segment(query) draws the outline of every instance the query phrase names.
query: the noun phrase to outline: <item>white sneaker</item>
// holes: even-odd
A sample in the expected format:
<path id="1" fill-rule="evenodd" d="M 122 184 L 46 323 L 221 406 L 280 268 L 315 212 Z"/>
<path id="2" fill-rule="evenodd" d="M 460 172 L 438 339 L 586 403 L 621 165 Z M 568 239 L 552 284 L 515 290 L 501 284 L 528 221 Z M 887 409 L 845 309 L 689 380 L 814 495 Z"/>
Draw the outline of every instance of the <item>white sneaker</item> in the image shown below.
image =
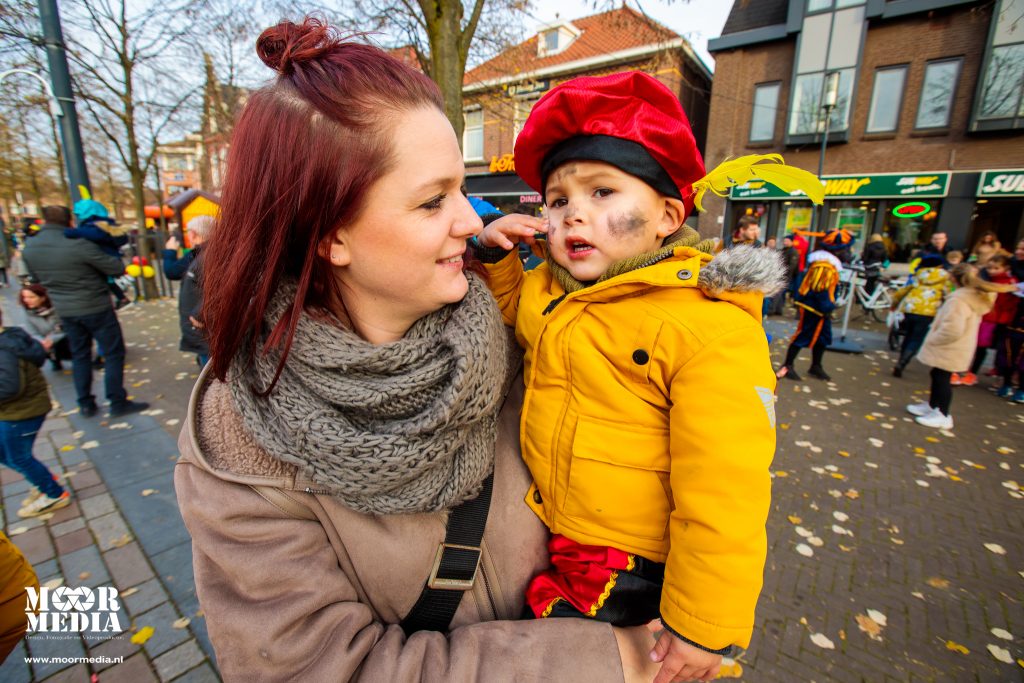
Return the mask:
<path id="1" fill-rule="evenodd" d="M 933 409 L 927 401 L 914 404 L 909 404 L 906 406 L 906 410 L 913 415 L 918 416 L 925 416 L 932 412 Z"/>
<path id="2" fill-rule="evenodd" d="M 60 496 L 52 498 L 46 495 L 42 495 L 27 505 L 21 508 L 17 513 L 19 517 L 24 518 L 35 517 L 49 513 L 68 506 L 71 501 L 70 493 L 65 490 Z"/>
<path id="3" fill-rule="evenodd" d="M 938 429 L 949 430 L 953 429 L 953 422 L 952 417 L 941 413 L 938 409 L 933 409 L 930 413 L 915 418 L 916 422 L 922 425 Z"/>

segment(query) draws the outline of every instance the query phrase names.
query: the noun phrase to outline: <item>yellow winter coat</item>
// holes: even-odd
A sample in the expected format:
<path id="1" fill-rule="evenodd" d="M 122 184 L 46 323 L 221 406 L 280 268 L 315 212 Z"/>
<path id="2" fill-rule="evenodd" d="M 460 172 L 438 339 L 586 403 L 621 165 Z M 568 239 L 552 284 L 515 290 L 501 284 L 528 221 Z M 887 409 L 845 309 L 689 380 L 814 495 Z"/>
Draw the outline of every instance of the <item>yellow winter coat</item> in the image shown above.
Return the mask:
<path id="1" fill-rule="evenodd" d="M 952 291 L 953 287 L 952 279 L 942 267 L 929 267 L 918 270 L 914 276 L 914 282 L 899 289 L 893 295 L 893 302 L 899 304 L 899 308 L 902 312 L 925 316 L 934 317 L 945 299 Z"/>
<path id="2" fill-rule="evenodd" d="M 487 267 L 492 291 L 525 352 L 526 389 L 521 422 L 522 452 L 535 481 L 525 500 L 552 531 L 581 543 L 613 547 L 667 564 L 660 612 L 668 626 L 685 637 L 712 649 L 749 644 L 766 554 L 765 524 L 770 502 L 770 465 L 775 449 L 774 376 L 761 320 L 762 291 L 716 291 L 752 287 L 752 255 L 758 254 L 773 278 L 780 278 L 782 264 L 768 251 L 744 247 L 712 258 L 688 247 L 678 247 L 670 258 L 567 295 L 544 264 L 525 274 L 514 253 Z M 746 270 L 735 283 L 721 265 Z"/>

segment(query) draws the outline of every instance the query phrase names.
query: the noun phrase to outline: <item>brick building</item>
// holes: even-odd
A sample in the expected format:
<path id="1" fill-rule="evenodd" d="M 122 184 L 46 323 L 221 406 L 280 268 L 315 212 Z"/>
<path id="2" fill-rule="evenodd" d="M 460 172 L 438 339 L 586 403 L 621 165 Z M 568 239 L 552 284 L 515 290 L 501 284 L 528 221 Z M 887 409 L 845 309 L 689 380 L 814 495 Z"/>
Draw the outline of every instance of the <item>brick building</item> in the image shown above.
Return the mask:
<path id="1" fill-rule="evenodd" d="M 817 172 L 824 129 L 821 102 L 833 78 L 837 103 L 831 114 L 824 168 L 827 201 L 818 222 L 808 202 L 755 182 L 732 190 L 729 200 L 710 201 L 699 222 L 702 233 L 726 235 L 742 214 L 760 215 L 763 236 L 780 235 L 793 228 L 845 227 L 857 233 L 860 246 L 871 233 L 883 234 L 894 260 L 903 259 L 935 231 L 946 231 L 954 248 L 968 248 L 983 231 L 994 230 L 1009 249 L 1024 233 L 1024 0 L 967 1 L 947 0 L 751 0 L 735 4 L 720 37 L 708 43 L 716 64 L 706 156 L 709 168 L 723 159 L 752 153 L 781 152 L 790 164 Z"/>
<path id="2" fill-rule="evenodd" d="M 506 211 L 537 212 L 542 199 L 515 174 L 513 155 L 514 142 L 532 107 L 543 94 L 560 83 L 579 76 L 597 76 L 628 70 L 641 70 L 654 76 L 677 94 L 690 119 L 699 146 L 703 150 L 707 127 L 711 73 L 681 36 L 627 7 L 569 21 L 558 21 L 541 27 L 534 36 L 467 72 L 464 82 L 465 126 L 463 149 L 467 170 L 467 187 L 471 195 L 482 197 Z"/>
<path id="3" fill-rule="evenodd" d="M 181 192 L 201 187 L 200 168 L 204 154 L 203 136 L 192 133 L 181 140 L 160 145 L 157 151 L 157 157 L 162 191 L 164 200 Z"/>

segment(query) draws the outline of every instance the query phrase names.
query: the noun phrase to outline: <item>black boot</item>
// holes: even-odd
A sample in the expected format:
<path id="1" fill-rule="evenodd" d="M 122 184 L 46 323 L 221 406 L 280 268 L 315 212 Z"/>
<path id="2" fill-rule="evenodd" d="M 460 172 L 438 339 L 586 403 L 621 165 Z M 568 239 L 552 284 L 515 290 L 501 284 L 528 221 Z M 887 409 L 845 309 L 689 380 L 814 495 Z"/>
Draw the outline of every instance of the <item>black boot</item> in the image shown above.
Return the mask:
<path id="1" fill-rule="evenodd" d="M 826 346 L 819 341 L 812 349 L 812 365 L 808 372 L 808 375 L 825 381 L 830 381 L 831 377 L 823 370 L 822 362 Z"/>
<path id="2" fill-rule="evenodd" d="M 812 365 L 808 371 L 808 375 L 825 381 L 831 381 L 831 377 L 826 373 L 822 366 L 818 365 Z"/>
<path id="3" fill-rule="evenodd" d="M 801 348 L 791 344 L 788 349 L 785 360 L 782 367 L 786 371 L 783 376 L 788 379 L 796 381 L 801 381 L 801 377 L 794 369 L 793 365 Z"/>
<path id="4" fill-rule="evenodd" d="M 895 377 L 900 378 L 902 377 L 904 367 L 902 363 L 897 363 L 894 367 L 891 374 Z"/>

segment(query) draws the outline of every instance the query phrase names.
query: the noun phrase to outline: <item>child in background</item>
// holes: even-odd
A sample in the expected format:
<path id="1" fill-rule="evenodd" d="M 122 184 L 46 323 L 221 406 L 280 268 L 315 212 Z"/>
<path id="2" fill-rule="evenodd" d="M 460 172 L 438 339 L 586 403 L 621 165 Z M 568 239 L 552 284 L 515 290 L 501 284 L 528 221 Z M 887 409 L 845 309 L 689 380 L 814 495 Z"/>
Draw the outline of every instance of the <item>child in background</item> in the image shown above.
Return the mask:
<path id="1" fill-rule="evenodd" d="M 76 221 L 76 227 L 64 230 L 66 237 L 73 239 L 83 238 L 95 243 L 103 252 L 116 257 L 120 257 L 120 248 L 126 244 L 128 240 L 127 234 L 115 235 L 110 232 L 110 227 L 115 226 L 116 222 L 110 218 L 106 209 L 101 203 L 90 199 L 82 199 L 75 203 L 73 209 Z M 108 288 L 115 298 L 115 309 L 121 309 L 131 304 L 120 287 L 116 283 L 113 278 L 108 278 L 107 283 Z M 102 227 L 99 223 L 107 223 L 107 228 Z"/>
<path id="2" fill-rule="evenodd" d="M 19 294 L 19 301 L 24 309 L 26 322 L 33 337 L 40 342 L 48 354 L 55 370 L 62 370 L 62 360 L 71 360 L 70 343 L 63 332 L 60 321 L 50 300 L 47 289 L 39 284 L 28 284 L 23 287 Z"/>
<path id="3" fill-rule="evenodd" d="M 18 327 L 0 327 L 0 462 L 17 471 L 35 487 L 35 491 L 26 498 L 17 514 L 21 518 L 36 517 L 67 506 L 70 502 L 70 494 L 58 483 L 52 473 L 32 455 L 33 445 L 40 428 L 52 406 L 46 381 L 39 368 L 48 357 L 42 345 Z"/>
<path id="4" fill-rule="evenodd" d="M 957 265 L 964 261 L 964 255 L 962 251 L 952 250 L 946 256 L 946 261 L 945 266 L 946 270 L 950 270 Z"/>
<path id="5" fill-rule="evenodd" d="M 899 358 L 892 372 L 894 377 L 901 377 L 904 369 L 919 350 L 939 308 L 947 295 L 952 292 L 952 281 L 943 266 L 943 256 L 932 253 L 927 253 L 922 256 L 919 267 L 911 281 L 893 294 L 893 310 L 900 310 L 904 315 L 904 327 L 906 334 L 903 341 Z"/>
<path id="6" fill-rule="evenodd" d="M 1016 310 L 1016 298 L 1010 293 L 1002 293 L 997 296 L 993 307 L 982 319 L 978 332 L 976 350 L 969 371 L 961 376 L 951 378 L 954 385 L 972 386 L 977 384 L 977 375 L 984 363 L 989 349 L 998 345 L 1006 325 L 1011 322 Z M 983 279 L 999 284 L 1017 284 L 1010 271 L 1010 257 L 1003 253 L 995 253 L 985 261 Z"/>
<path id="7" fill-rule="evenodd" d="M 1016 300 L 1014 317 L 1007 325 L 1000 341 L 997 345 L 996 367 L 1003 379 L 1003 383 L 997 393 L 1001 398 L 1011 398 L 1014 402 L 1024 404 L 1024 282 L 1019 282 L 1013 296 Z M 1013 377 L 1016 372 L 1018 377 L 1016 392 L 1013 389 Z"/>
<path id="8" fill-rule="evenodd" d="M 970 362 L 982 316 L 993 308 L 995 293 L 1011 292 L 1016 288 L 1012 285 L 992 283 L 981 279 L 973 265 L 964 263 L 955 267 L 951 273 L 957 289 L 949 296 L 940 308 L 917 357 L 920 362 L 931 367 L 931 391 L 929 401 L 908 405 L 907 409 L 920 425 L 947 430 L 953 429 L 953 420 L 950 413 L 952 394 L 951 376 L 955 371 L 964 367 Z"/>
<path id="9" fill-rule="evenodd" d="M 525 352 L 526 391 L 522 412 L 522 452 L 535 481 L 525 501 L 551 529 L 551 567 L 533 579 L 526 592 L 533 617 L 589 617 L 623 626 L 646 624 L 660 615 L 664 628 L 651 657 L 664 663 L 656 680 L 713 678 L 730 646 L 749 644 L 766 552 L 765 522 L 771 493 L 768 472 L 774 449 L 774 380 L 761 321 L 762 296 L 785 285 L 778 253 L 743 245 L 710 259 L 713 244 L 682 223 L 705 189 L 724 194 L 731 178 L 768 176 L 821 202 L 822 184 L 811 174 L 775 163 L 754 166 L 754 160 L 781 161 L 776 155 L 735 159 L 707 176 L 688 122 L 676 96 L 651 76 L 631 71 L 599 78 L 578 78 L 555 87 L 534 106 L 516 143 L 516 171 L 544 197 L 549 223 L 511 214 L 489 223 L 477 239 L 477 254 L 487 267 L 490 287 Z M 514 253 L 517 242 L 532 242 L 536 229 L 546 233 L 547 262 L 527 273 Z"/>

